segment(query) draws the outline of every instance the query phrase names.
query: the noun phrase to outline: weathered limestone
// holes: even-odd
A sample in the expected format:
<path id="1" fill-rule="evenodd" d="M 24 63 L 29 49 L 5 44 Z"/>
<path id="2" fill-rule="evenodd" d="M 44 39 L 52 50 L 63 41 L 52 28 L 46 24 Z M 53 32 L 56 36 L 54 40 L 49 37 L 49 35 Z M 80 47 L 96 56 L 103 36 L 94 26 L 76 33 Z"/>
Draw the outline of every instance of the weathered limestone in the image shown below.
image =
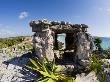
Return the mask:
<path id="1" fill-rule="evenodd" d="M 36 32 L 33 37 L 33 46 L 35 50 L 35 52 L 38 56 L 40 58 L 43 56 L 41 55 L 45 55 L 49 58 L 51 59 L 49 60 L 53 59 L 54 56 L 53 51 L 53 41 L 52 32 L 48 29 L 45 30 L 47 31 L 40 32 Z"/>
<path id="2" fill-rule="evenodd" d="M 93 45 L 92 41 L 93 41 L 91 36 L 87 33 L 82 32 L 78 32 L 80 33 L 77 33 L 77 53 L 76 53 L 78 57 L 78 59 L 88 59 L 90 56 L 93 49 Z"/>
<path id="3" fill-rule="evenodd" d="M 8 57 L 7 54 L 4 54 L 2 56 L 2 53 L 0 53 L 0 82 L 28 82 L 26 81 L 31 82 L 32 81 L 33 82 L 33 81 L 37 76 L 38 75 L 33 76 L 33 75 L 36 74 L 32 72 L 32 70 L 27 69 L 26 70 L 25 65 L 29 63 L 29 56 L 33 55 L 30 53 L 32 52 L 23 54 L 22 53 L 18 55 L 20 56 L 11 57 Z M 3 56 L 5 55 L 5 57 Z M 34 74 L 32 75 L 33 74 L 32 73 Z"/>
<path id="4" fill-rule="evenodd" d="M 83 73 L 79 75 L 76 76 L 76 82 L 99 82 L 97 79 L 95 72 L 91 72 L 87 75 L 84 74 L 86 73 Z"/>
<path id="5" fill-rule="evenodd" d="M 88 26 L 84 24 L 71 24 L 67 22 L 62 21 L 60 22 L 54 21 L 50 22 L 52 21 L 42 20 L 38 20 L 34 21 L 31 21 L 30 24 L 31 28 L 32 26 L 32 31 L 36 33 L 33 36 L 33 46 L 37 56 L 41 58 L 43 54 L 44 55 L 45 55 L 50 59 L 48 60 L 52 60 L 54 57 L 55 56 L 56 58 L 66 60 L 62 58 L 66 58 L 68 61 L 69 56 L 73 56 L 71 58 L 72 61 L 82 60 L 86 60 L 90 58 L 91 52 L 93 48 L 92 38 L 90 34 L 87 33 L 87 30 Z M 58 43 L 57 38 L 58 34 L 62 34 L 60 33 L 64 33 L 66 34 L 65 41 L 66 48 L 61 50 L 59 49 L 58 48 Z"/>

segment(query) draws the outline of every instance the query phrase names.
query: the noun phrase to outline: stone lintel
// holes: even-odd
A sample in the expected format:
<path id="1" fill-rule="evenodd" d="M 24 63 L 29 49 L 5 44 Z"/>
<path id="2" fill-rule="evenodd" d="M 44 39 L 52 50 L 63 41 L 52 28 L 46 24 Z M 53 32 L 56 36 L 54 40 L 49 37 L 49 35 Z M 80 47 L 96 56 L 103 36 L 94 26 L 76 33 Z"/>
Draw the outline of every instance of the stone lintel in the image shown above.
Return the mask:
<path id="1" fill-rule="evenodd" d="M 79 31 L 84 30 L 82 31 L 87 32 L 87 30 L 88 26 L 84 24 L 71 24 L 67 22 L 61 21 L 62 22 L 53 21 L 51 22 L 47 20 L 34 20 L 36 21 L 32 21 L 31 20 L 30 25 L 32 28 L 33 33 L 34 32 L 38 32 L 48 28 L 54 30 L 52 31 L 57 31 L 61 32 L 59 31 L 68 32 Z"/>

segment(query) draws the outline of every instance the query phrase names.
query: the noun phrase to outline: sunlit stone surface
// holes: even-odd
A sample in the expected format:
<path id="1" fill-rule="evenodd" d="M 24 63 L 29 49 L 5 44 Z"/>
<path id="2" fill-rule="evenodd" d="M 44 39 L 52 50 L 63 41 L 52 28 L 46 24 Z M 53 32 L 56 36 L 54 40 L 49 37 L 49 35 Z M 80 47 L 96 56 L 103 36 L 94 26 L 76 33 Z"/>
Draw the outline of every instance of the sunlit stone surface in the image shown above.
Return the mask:
<path id="1" fill-rule="evenodd" d="M 81 59 L 86 60 L 91 56 L 91 53 L 93 49 L 92 37 L 88 32 L 87 34 L 87 30 L 88 26 L 84 24 L 70 24 L 67 22 L 62 21 L 60 22 L 55 21 L 41 20 L 30 21 L 30 26 L 32 27 L 32 31 L 35 32 L 33 36 L 33 45 L 36 55 L 40 58 L 43 56 L 41 55 L 45 55 L 50 59 L 48 60 L 52 60 L 55 57 L 62 59 L 66 61 L 65 59 L 65 55 L 68 61 L 69 57 L 70 54 L 71 58 L 70 60 L 74 61 L 83 60 Z M 60 33 L 65 33 L 66 37 L 65 35 L 65 41 L 64 46 L 65 44 L 65 50 L 64 48 L 60 49 L 58 49 L 58 42 L 57 37 L 58 39 L 58 34 L 62 34 Z M 66 56 L 67 54 L 68 56 L 68 57 Z"/>

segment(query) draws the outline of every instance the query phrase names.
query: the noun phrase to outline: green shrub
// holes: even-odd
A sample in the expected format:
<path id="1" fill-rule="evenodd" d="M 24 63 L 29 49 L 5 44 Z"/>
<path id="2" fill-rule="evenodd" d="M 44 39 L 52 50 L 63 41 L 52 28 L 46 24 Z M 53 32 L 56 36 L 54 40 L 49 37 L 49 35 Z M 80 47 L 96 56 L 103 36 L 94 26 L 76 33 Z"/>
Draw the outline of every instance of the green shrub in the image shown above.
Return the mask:
<path id="1" fill-rule="evenodd" d="M 97 74 L 100 72 L 101 68 L 101 66 L 103 63 L 100 58 L 99 55 L 95 54 L 94 53 L 90 59 L 90 64 L 89 69 L 95 71 L 96 75 Z"/>
<path id="2" fill-rule="evenodd" d="M 24 37 L 15 37 L 11 38 L 1 38 L 0 41 L 0 48 L 6 48 L 20 43 L 24 40 Z"/>
<path id="3" fill-rule="evenodd" d="M 109 47 L 105 56 L 105 58 L 110 59 L 110 49 Z"/>
<path id="4" fill-rule="evenodd" d="M 93 54 L 91 58 L 90 57 L 90 62 L 89 69 L 90 71 L 94 71 L 95 72 L 97 77 L 101 77 L 97 79 L 100 81 L 98 82 L 106 82 L 107 76 L 107 74 L 103 72 L 102 71 L 101 66 L 104 64 L 98 54 Z"/>
<path id="5" fill-rule="evenodd" d="M 32 65 L 30 66 L 31 65 L 25 66 L 40 73 L 41 75 L 41 77 L 35 81 L 38 82 L 75 82 L 75 80 L 71 77 L 69 77 L 61 73 L 60 72 L 62 68 L 61 66 L 56 66 L 54 60 L 53 61 L 49 61 L 46 57 L 45 55 L 42 59 L 38 59 L 38 57 L 36 60 L 30 59 L 30 60 L 33 65 L 32 67 Z"/>
<path id="6" fill-rule="evenodd" d="M 100 74 L 101 76 L 100 82 L 107 82 L 107 74 L 106 73 L 102 73 Z"/>
<path id="7" fill-rule="evenodd" d="M 94 42 L 96 50 L 94 50 L 98 53 L 102 53 L 103 49 L 101 46 L 102 41 L 101 38 L 97 37 L 95 37 Z"/>

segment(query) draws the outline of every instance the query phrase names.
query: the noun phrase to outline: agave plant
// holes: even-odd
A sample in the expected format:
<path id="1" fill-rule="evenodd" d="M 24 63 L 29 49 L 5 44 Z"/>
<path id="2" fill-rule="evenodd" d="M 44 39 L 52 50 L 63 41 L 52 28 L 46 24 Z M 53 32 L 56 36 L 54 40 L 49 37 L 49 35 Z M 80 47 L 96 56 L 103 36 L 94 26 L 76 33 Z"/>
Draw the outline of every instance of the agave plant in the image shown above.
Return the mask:
<path id="1" fill-rule="evenodd" d="M 75 82 L 73 78 L 72 77 L 68 77 L 65 75 L 59 72 L 63 69 L 62 68 L 61 66 L 57 66 L 56 67 L 55 62 L 54 58 L 53 61 L 49 61 L 45 55 L 44 55 L 42 59 L 38 59 L 38 57 L 36 60 L 30 59 L 32 58 L 29 59 L 34 66 L 35 67 L 31 66 L 27 65 L 29 66 L 25 66 L 27 67 L 38 72 L 42 75 L 41 78 L 37 79 L 36 82 Z"/>

